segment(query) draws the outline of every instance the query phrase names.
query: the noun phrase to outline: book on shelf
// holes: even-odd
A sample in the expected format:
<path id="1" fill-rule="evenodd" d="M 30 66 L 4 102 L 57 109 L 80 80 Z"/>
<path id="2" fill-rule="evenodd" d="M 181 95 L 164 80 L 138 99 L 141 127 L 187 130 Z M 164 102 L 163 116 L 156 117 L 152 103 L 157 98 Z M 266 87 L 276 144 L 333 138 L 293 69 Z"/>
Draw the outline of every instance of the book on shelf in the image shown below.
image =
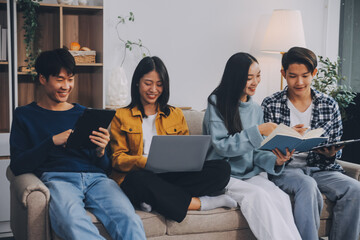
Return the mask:
<path id="1" fill-rule="evenodd" d="M 270 151 L 278 148 L 285 155 L 287 147 L 291 152 L 294 148 L 296 152 L 305 152 L 309 151 L 313 148 L 326 141 L 329 137 L 321 137 L 324 131 L 322 128 L 311 130 L 302 135 L 292 128 L 283 124 L 279 124 L 277 128 L 266 138 L 265 138 L 261 144 L 260 150 L 266 150 Z"/>
<path id="2" fill-rule="evenodd" d="M 7 59 L 7 29 L 5 28 L 1 28 L 1 45 L 0 43 L 1 53 L 0 58 L 2 61 L 6 61 Z"/>

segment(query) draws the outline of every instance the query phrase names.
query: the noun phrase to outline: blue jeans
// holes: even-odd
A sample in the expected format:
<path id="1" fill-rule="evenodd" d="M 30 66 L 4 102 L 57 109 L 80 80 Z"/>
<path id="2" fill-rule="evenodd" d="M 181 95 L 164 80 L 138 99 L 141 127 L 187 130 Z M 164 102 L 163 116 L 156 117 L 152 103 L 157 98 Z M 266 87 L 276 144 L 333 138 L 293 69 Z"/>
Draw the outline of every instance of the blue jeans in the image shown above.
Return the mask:
<path id="1" fill-rule="evenodd" d="M 312 173 L 311 176 L 306 175 L 303 169 L 287 167 L 280 176 L 272 176 L 271 180 L 283 190 L 289 194 L 294 194 L 294 214 L 295 222 L 303 240 L 318 240 L 318 229 L 320 225 L 320 215 L 323 205 L 323 200 L 321 192 L 330 200 L 335 203 L 333 210 L 333 219 L 329 239 L 332 240 L 358 240 L 360 231 L 360 183 L 356 180 L 349 177 L 339 172 L 331 171 L 324 171 Z"/>
<path id="2" fill-rule="evenodd" d="M 313 173 L 312 176 L 316 181 L 319 189 L 327 198 L 335 203 L 333 210 L 332 226 L 330 231 L 329 240 L 358 240 L 360 233 L 360 182 L 339 172 L 328 172 L 323 171 Z"/>
<path id="3" fill-rule="evenodd" d="M 61 239 L 84 239 L 88 240 L 95 239 L 104 239 L 99 233 L 98 229 L 92 223 L 91 219 L 86 213 L 86 209 L 93 213 L 103 224 L 112 239 L 146 239 L 141 219 L 136 213 L 132 205 L 126 196 L 115 182 L 102 173 L 85 173 L 63 172 L 45 172 L 40 178 L 50 190 L 51 197 L 49 205 L 49 213 L 52 229 Z"/>

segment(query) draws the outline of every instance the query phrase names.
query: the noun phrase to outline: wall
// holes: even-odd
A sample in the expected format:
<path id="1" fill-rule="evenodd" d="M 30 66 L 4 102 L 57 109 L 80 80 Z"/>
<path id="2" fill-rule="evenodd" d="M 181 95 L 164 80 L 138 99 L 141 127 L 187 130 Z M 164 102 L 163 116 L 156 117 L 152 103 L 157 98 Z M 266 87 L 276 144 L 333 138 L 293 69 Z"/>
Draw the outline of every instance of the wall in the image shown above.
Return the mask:
<path id="1" fill-rule="evenodd" d="M 301 1 L 291 0 L 255 0 L 251 1 L 239 0 L 219 0 L 215 1 L 201 0 L 194 1 L 190 0 L 175 1 L 163 0 L 105 0 L 104 4 L 105 18 L 104 24 L 105 48 L 105 80 L 109 79 L 111 72 L 120 65 L 123 54 L 123 47 L 117 38 L 115 27 L 118 15 L 125 16 L 131 11 L 135 14 L 135 22 L 119 26 L 121 38 L 136 41 L 140 38 L 144 44 L 150 49 L 152 55 L 161 56 L 167 67 L 170 75 L 171 89 L 170 104 L 177 106 L 190 106 L 196 109 L 206 109 L 206 98 L 219 82 L 227 59 L 234 53 L 241 51 L 248 52 L 259 59 L 262 70 L 262 82 L 257 91 L 255 99 L 258 103 L 266 96 L 280 89 L 280 55 L 263 53 L 259 51 L 265 31 L 273 9 L 297 9 L 301 11 L 302 15 L 307 46 L 317 54 L 327 56 L 333 59 L 338 55 L 338 44 L 340 0 L 305 0 Z M 141 54 L 136 50 L 128 54 L 123 66 L 129 82 L 136 65 L 141 58 Z"/>

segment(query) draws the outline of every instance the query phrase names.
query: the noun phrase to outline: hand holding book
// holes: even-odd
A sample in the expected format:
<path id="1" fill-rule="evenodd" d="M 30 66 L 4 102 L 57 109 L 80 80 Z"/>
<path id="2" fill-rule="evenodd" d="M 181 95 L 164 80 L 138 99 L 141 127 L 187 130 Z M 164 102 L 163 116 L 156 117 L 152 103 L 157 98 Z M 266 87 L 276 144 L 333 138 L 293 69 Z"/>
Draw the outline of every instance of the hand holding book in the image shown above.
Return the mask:
<path id="1" fill-rule="evenodd" d="M 333 146 L 329 147 L 321 147 L 314 149 L 311 150 L 319 154 L 323 155 L 327 158 L 329 158 L 334 157 L 337 151 L 341 150 L 344 146 L 337 147 Z"/>
<path id="2" fill-rule="evenodd" d="M 276 165 L 280 166 L 282 165 L 289 160 L 290 160 L 290 159 L 294 153 L 295 150 L 294 150 L 290 152 L 287 148 L 286 151 L 286 155 L 284 155 L 281 151 L 276 148 L 277 149 L 272 150 L 273 154 L 277 157 L 276 161 Z"/>
<path id="3" fill-rule="evenodd" d="M 303 135 L 309 131 L 307 130 L 311 130 L 310 129 L 309 127 L 304 127 L 304 124 L 298 124 L 292 127 L 295 131 L 296 131 L 303 136 Z"/>
<path id="4" fill-rule="evenodd" d="M 323 133 L 323 129 L 321 128 L 308 131 L 302 136 L 299 132 L 294 129 L 283 124 L 279 124 L 277 128 L 264 140 L 261 144 L 260 150 L 267 150 L 271 151 L 277 148 L 284 154 L 286 154 L 286 147 L 291 151 L 295 150 L 295 152 L 305 152 L 309 151 L 314 147 L 327 140 L 327 137 L 320 137 Z"/>

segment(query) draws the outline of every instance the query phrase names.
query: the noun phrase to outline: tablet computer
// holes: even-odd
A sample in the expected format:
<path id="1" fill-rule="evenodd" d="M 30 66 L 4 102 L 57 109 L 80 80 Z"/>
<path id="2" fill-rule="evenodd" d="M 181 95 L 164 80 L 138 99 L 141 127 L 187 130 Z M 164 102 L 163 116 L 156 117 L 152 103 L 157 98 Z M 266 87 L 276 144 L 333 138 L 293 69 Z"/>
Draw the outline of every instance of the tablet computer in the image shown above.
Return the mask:
<path id="1" fill-rule="evenodd" d="M 338 142 L 330 143 L 323 145 L 312 148 L 311 150 L 315 150 L 319 149 L 324 148 L 324 147 L 329 148 L 333 146 L 335 146 L 335 148 L 346 145 L 358 142 L 360 142 L 360 139 L 352 139 L 350 140 L 340 141 Z"/>
<path id="2" fill-rule="evenodd" d="M 113 118 L 116 112 L 115 110 L 95 109 L 88 108 L 84 110 L 84 112 L 79 118 L 76 123 L 72 133 L 70 135 L 67 142 L 66 147 L 71 148 L 85 148 L 92 149 L 98 146 L 91 142 L 89 137 L 93 131 L 98 131 L 99 127 L 107 129 Z"/>

